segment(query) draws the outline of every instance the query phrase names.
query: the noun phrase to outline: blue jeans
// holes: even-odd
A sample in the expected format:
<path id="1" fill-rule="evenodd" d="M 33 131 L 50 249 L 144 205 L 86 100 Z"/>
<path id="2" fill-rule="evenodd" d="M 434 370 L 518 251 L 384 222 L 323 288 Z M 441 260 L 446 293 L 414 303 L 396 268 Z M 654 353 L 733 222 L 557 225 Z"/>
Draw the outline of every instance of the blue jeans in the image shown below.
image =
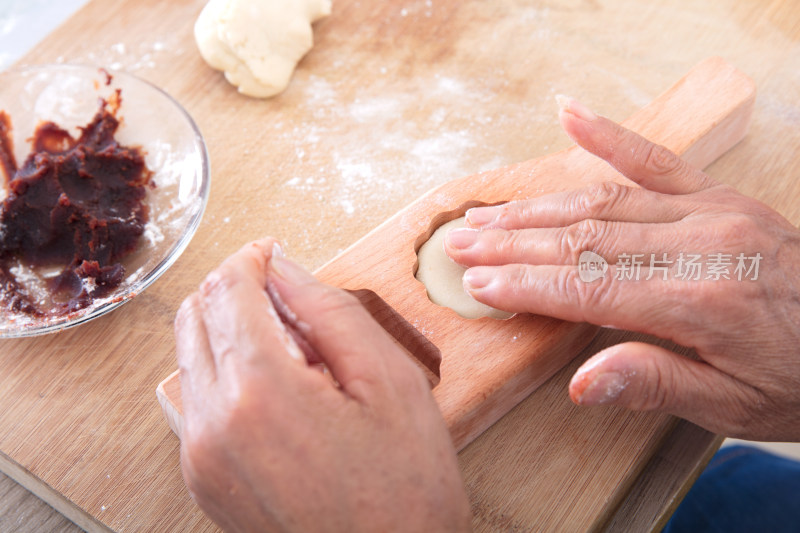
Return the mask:
<path id="1" fill-rule="evenodd" d="M 800 462 L 774 455 L 752 447 L 737 445 L 723 448 L 718 451 L 664 528 L 663 533 L 686 533 L 717 532 L 734 533 L 743 532 L 800 533 Z"/>

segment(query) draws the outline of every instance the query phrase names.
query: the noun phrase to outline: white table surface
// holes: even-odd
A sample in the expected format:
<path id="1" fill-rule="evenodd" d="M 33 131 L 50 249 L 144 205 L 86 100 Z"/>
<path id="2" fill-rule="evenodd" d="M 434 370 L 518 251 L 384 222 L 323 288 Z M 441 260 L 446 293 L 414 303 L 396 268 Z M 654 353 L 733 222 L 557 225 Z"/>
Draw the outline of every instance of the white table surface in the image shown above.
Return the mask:
<path id="1" fill-rule="evenodd" d="M 0 0 L 0 71 L 5 70 L 89 0 Z"/>

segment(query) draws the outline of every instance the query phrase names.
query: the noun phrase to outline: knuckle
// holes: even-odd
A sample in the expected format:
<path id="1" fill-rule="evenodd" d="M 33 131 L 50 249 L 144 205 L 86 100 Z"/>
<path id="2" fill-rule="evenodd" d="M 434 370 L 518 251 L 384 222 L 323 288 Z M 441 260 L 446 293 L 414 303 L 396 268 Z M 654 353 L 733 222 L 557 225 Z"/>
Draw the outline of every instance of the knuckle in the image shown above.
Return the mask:
<path id="1" fill-rule="evenodd" d="M 762 222 L 760 223 L 757 217 L 747 213 L 737 212 L 730 212 L 717 215 L 707 221 L 704 231 L 697 235 L 696 244 L 700 250 L 704 250 L 708 254 L 731 254 L 730 259 L 735 262 L 737 253 L 750 252 L 753 245 L 769 242 Z"/>
<path id="2" fill-rule="evenodd" d="M 560 254 L 565 260 L 575 263 L 582 252 L 587 250 L 596 252 L 602 238 L 603 232 L 603 223 L 595 219 L 588 218 L 580 221 L 569 226 L 564 229 L 564 233 L 560 243 L 561 247 Z"/>
<path id="3" fill-rule="evenodd" d="M 752 202 L 750 198 L 744 196 L 736 189 L 732 186 L 724 183 L 717 183 L 709 187 L 693 193 L 693 195 L 698 202 L 697 206 L 698 210 L 718 214 L 722 212 L 746 212 L 751 208 Z M 698 170 L 704 177 L 708 175 Z"/>
<path id="4" fill-rule="evenodd" d="M 647 389 L 640 397 L 641 404 L 635 408 L 641 410 L 665 411 L 672 405 L 672 393 L 676 390 L 675 373 L 663 370 L 651 362 L 646 366 L 644 383 L 646 384 Z"/>
<path id="5" fill-rule="evenodd" d="M 639 160 L 642 161 L 642 167 L 645 172 L 652 175 L 663 175 L 672 173 L 681 168 L 683 161 L 667 148 L 661 145 L 655 144 L 643 139 L 640 144 L 637 153 L 641 154 Z"/>
<path id="6" fill-rule="evenodd" d="M 752 239 L 755 234 L 760 231 L 759 226 L 750 215 L 742 213 L 733 213 L 727 217 L 722 228 L 720 237 L 721 242 L 735 247 Z"/>
<path id="7" fill-rule="evenodd" d="M 623 200 L 630 188 L 615 182 L 603 182 L 591 185 L 576 195 L 577 203 L 577 212 L 582 213 L 589 218 L 598 218 L 609 212 L 619 202 Z"/>
<path id="8" fill-rule="evenodd" d="M 612 276 L 606 276 L 590 283 L 581 280 L 577 269 L 563 269 L 558 280 L 560 293 L 568 295 L 572 294 L 584 320 L 595 323 L 604 323 L 607 319 L 597 310 L 609 307 L 608 300 L 611 294 L 610 284 L 613 278 Z"/>
<path id="9" fill-rule="evenodd" d="M 239 277 L 235 275 L 226 266 L 221 266 L 208 274 L 200 287 L 200 292 L 205 296 L 219 294 L 223 294 L 227 292 L 238 283 Z"/>
<path id="10" fill-rule="evenodd" d="M 182 302 L 175 316 L 174 323 L 174 329 L 176 333 L 186 329 L 190 321 L 193 320 L 196 315 L 198 306 L 198 297 L 197 293 L 193 293 Z"/>
<path id="11" fill-rule="evenodd" d="M 508 285 L 526 291 L 533 291 L 540 281 L 534 277 L 532 270 L 522 265 L 508 265 L 503 268 L 505 279 L 509 280 Z"/>
<path id="12" fill-rule="evenodd" d="M 526 220 L 530 214 L 529 201 L 513 201 L 499 206 L 499 211 L 492 222 L 492 226 L 501 228 L 514 227 L 522 220 Z"/>
<path id="13" fill-rule="evenodd" d="M 527 246 L 523 234 L 519 231 L 503 231 L 495 242 L 494 252 L 503 258 L 512 255 L 518 255 L 526 250 Z"/>
<path id="14" fill-rule="evenodd" d="M 510 227 L 520 227 L 523 225 L 534 223 L 540 215 L 541 206 L 539 198 L 515 201 L 508 204 L 508 208 L 501 214 L 510 219 L 515 225 Z"/>

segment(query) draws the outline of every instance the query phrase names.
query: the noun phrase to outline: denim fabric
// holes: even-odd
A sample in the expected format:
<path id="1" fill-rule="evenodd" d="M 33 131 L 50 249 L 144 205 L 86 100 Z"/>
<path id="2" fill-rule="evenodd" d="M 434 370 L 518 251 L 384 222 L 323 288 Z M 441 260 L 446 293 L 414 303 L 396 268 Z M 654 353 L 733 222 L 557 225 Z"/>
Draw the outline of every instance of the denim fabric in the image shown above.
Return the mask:
<path id="1" fill-rule="evenodd" d="M 800 462 L 771 454 L 756 448 L 736 445 L 719 450 L 680 505 L 664 529 L 663 533 L 692 533 L 715 532 L 736 533 L 741 532 L 800 533 Z"/>

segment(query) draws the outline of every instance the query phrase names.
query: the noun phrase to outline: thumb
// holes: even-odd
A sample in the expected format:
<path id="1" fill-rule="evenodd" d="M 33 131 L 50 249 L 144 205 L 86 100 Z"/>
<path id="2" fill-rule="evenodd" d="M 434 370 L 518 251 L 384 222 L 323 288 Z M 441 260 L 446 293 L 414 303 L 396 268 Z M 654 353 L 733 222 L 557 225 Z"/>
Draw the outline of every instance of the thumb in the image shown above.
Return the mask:
<path id="1" fill-rule="evenodd" d="M 687 419 L 713 432 L 729 435 L 739 434 L 745 430 L 752 415 L 752 406 L 758 405 L 758 391 L 707 363 L 682 356 L 661 347 L 639 342 L 629 342 L 610 347 L 601 351 L 582 365 L 572 378 L 569 388 L 570 397 L 576 404 L 585 406 L 614 405 L 634 410 L 666 412 Z"/>

